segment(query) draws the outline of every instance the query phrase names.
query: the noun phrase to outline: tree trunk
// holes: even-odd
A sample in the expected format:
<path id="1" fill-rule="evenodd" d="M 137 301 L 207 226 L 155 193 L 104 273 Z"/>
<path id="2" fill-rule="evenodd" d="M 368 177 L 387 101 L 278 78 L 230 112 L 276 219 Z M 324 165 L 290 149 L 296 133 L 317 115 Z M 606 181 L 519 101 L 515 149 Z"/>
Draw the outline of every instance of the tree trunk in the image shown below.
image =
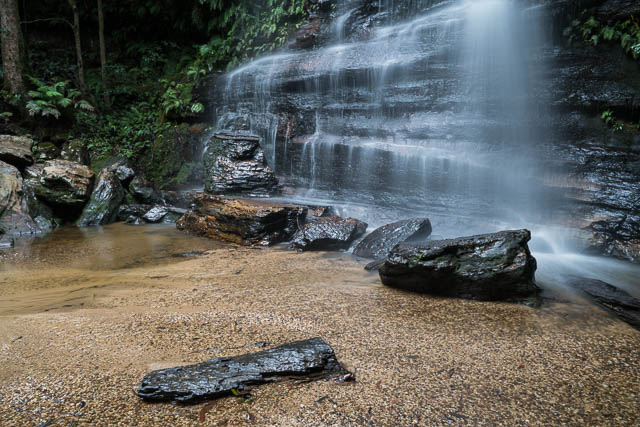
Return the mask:
<path id="1" fill-rule="evenodd" d="M 22 60 L 23 56 L 20 49 L 21 45 L 21 39 L 20 20 L 17 0 L 0 0 L 0 37 L 2 44 L 2 61 L 4 76 L 4 85 L 6 90 L 12 94 L 20 94 L 24 93 L 24 86 L 22 76 Z"/>
<path id="2" fill-rule="evenodd" d="M 78 76 L 79 89 L 82 93 L 86 93 L 86 86 L 84 78 L 84 66 L 82 56 L 80 29 L 79 14 L 77 6 L 76 0 L 67 0 L 72 9 L 74 18 L 73 27 L 77 60 Z"/>
<path id="3" fill-rule="evenodd" d="M 104 22 L 103 7 L 102 0 L 97 0 L 98 13 L 99 31 L 99 45 L 100 49 L 101 71 L 102 84 L 103 88 L 104 96 L 104 101 L 106 106 L 110 106 L 111 103 L 109 94 L 108 93 L 109 88 L 107 80 L 106 71 L 107 64 L 106 53 L 105 41 L 104 36 Z"/>

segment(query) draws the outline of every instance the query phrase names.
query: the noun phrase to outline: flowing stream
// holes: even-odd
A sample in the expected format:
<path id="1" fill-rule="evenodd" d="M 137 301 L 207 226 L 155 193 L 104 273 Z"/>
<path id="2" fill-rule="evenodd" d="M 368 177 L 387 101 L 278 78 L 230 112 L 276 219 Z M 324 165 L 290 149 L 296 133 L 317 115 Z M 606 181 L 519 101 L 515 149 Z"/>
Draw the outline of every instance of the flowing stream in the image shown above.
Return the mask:
<path id="1" fill-rule="evenodd" d="M 536 91 L 552 82 L 542 81 L 546 68 L 541 52 L 545 45 L 544 25 L 536 11 L 509 0 L 413 1 L 409 2 L 344 0 L 339 3 L 322 47 L 311 50 L 288 49 L 253 61 L 227 74 L 214 95 L 223 101 L 216 111 L 217 130 L 260 134 L 268 163 L 290 189 L 285 199 L 301 202 L 336 206 L 341 215 L 357 217 L 369 223 L 371 229 L 402 217 L 429 216 L 434 226 L 434 238 L 452 237 L 509 228 L 530 228 L 534 235 L 531 248 L 545 260 L 540 264 L 539 278 L 552 284 L 561 272 L 578 272 L 632 288 L 640 269 L 624 263 L 577 255 L 568 227 L 567 203 L 561 185 L 547 185 L 555 172 L 540 160 L 539 148 L 548 138 L 549 114 L 545 97 Z"/>

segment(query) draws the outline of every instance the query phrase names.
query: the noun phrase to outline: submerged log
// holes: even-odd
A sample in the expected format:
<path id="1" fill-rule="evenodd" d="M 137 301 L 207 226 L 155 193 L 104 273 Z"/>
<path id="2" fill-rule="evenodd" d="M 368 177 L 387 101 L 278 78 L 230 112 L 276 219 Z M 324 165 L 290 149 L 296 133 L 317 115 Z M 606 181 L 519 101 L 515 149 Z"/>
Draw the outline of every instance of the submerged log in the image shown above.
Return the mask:
<path id="1" fill-rule="evenodd" d="M 537 292 L 534 276 L 536 268 L 536 260 L 531 254 L 527 244 L 531 236 L 529 230 L 516 230 L 444 240 L 436 240 L 423 244 L 415 244 L 401 243 L 394 248 L 378 271 L 383 284 L 411 291 L 481 300 L 499 300 L 527 296 Z"/>
<path id="2" fill-rule="evenodd" d="M 640 330 L 640 300 L 633 297 L 625 291 L 618 288 L 603 281 L 575 276 L 569 276 L 567 282 L 570 286 L 583 292 L 593 302 L 604 309 L 635 328 Z"/>
<path id="3" fill-rule="evenodd" d="M 301 377 L 318 375 L 320 377 L 340 372 L 342 368 L 338 362 L 332 348 L 319 337 L 295 342 L 264 351 L 227 358 L 216 358 L 198 364 L 154 371 L 144 377 L 137 392 L 138 396 L 150 401 L 173 401 L 181 403 L 193 403 L 225 396 L 232 394 L 234 390 L 242 390 L 252 386 L 281 380 L 292 376 Z"/>

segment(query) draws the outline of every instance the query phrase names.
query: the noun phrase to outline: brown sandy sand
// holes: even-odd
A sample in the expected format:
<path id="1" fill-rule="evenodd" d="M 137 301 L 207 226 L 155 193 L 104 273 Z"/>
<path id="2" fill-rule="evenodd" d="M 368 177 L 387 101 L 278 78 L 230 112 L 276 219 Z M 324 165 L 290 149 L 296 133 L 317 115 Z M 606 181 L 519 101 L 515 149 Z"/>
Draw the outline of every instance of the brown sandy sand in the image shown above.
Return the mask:
<path id="1" fill-rule="evenodd" d="M 0 425 L 112 425 L 432 425 L 437 424 L 532 425 L 543 424 L 640 425 L 640 332 L 577 299 L 549 302 L 539 309 L 510 304 L 477 302 L 422 296 L 383 287 L 376 275 L 363 272 L 362 265 L 345 254 L 297 253 L 276 248 L 265 250 L 228 247 L 211 250 L 204 256 L 163 265 L 92 271 L 63 268 L 1 273 L 0 330 Z M 333 346 L 340 361 L 357 374 L 356 384 L 340 386 L 326 380 L 303 384 L 281 383 L 257 387 L 250 403 L 234 397 L 221 399 L 209 406 L 203 423 L 198 422 L 205 405 L 144 404 L 132 391 L 149 370 L 260 350 L 255 344 L 263 341 L 272 346 L 317 335 Z"/>

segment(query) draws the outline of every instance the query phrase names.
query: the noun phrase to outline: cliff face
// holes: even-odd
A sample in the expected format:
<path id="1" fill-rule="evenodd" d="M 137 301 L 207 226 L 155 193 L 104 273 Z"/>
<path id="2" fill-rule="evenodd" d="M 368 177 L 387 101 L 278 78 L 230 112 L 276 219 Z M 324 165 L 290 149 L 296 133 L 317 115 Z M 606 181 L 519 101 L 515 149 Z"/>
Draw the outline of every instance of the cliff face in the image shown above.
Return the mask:
<path id="1" fill-rule="evenodd" d="M 470 81 L 470 62 L 465 56 L 475 55 L 464 27 L 471 15 L 450 2 L 410 0 L 389 2 L 357 0 L 338 2 L 334 8 L 322 6 L 284 52 L 257 60 L 228 74 L 212 77 L 204 89 L 212 111 L 217 111 L 218 129 L 260 134 L 267 162 L 286 183 L 329 191 L 340 196 L 350 191 L 361 199 L 393 207 L 399 205 L 433 213 L 434 205 L 446 212 L 464 209 L 470 216 L 502 214 L 510 208 L 526 213 L 528 223 L 570 225 L 584 250 L 640 261 L 640 204 L 640 139 L 636 130 L 616 132 L 599 117 L 609 109 L 618 120 L 630 123 L 640 121 L 640 71 L 638 63 L 625 54 L 617 43 L 588 46 L 579 42 L 569 45 L 561 30 L 586 7 L 599 22 L 612 22 L 640 12 L 640 3 L 622 0 L 592 1 L 522 1 L 525 7 L 511 26 L 520 44 L 505 51 L 521 58 L 512 68 L 517 76 L 498 74 L 484 80 Z M 508 141 L 513 134 L 526 134 L 515 146 Z M 480 96 L 474 91 L 489 86 Z M 508 60 L 497 56 L 491 60 Z"/>

